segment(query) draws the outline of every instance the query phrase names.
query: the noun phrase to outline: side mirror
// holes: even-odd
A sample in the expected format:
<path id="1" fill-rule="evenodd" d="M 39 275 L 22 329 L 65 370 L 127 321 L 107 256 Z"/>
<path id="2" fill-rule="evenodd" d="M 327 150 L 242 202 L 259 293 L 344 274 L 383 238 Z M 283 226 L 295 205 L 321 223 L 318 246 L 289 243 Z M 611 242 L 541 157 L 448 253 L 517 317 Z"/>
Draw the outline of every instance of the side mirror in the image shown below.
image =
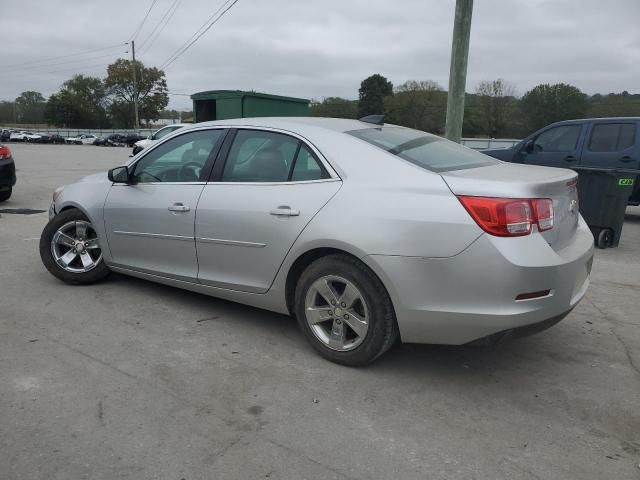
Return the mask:
<path id="1" fill-rule="evenodd" d="M 528 154 L 533 152 L 534 150 L 535 140 L 531 139 L 533 140 L 529 140 L 525 145 L 522 151 Z"/>
<path id="2" fill-rule="evenodd" d="M 110 169 L 108 172 L 108 178 L 111 182 L 118 183 L 129 183 L 130 179 L 129 172 L 127 166 L 120 166 Z"/>

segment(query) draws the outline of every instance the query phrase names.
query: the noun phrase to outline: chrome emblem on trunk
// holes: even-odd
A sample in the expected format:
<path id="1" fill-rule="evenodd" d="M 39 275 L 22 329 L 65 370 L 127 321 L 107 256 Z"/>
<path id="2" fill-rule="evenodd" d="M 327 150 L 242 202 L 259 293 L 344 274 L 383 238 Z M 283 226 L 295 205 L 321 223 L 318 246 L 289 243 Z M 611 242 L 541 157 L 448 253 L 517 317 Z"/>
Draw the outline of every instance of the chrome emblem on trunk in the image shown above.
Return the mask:
<path id="1" fill-rule="evenodd" d="M 577 201 L 574 199 L 572 199 L 569 204 L 569 209 L 570 213 L 576 213 L 577 207 Z"/>

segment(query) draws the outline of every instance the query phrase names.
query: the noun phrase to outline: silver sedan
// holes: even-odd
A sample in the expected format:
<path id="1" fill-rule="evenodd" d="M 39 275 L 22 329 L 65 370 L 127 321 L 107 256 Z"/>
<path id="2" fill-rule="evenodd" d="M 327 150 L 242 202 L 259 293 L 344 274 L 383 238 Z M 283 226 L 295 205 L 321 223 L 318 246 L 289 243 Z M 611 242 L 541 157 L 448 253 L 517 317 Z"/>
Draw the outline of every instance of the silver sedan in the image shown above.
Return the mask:
<path id="1" fill-rule="evenodd" d="M 49 221 L 42 234 L 39 251 L 45 266 L 55 276 L 73 285 L 99 281 L 113 271 L 294 316 L 310 343 L 323 357 L 347 365 L 364 365 L 387 351 L 396 341 L 445 344 L 486 343 L 543 329 L 564 318 L 586 293 L 593 254 L 593 237 L 577 210 L 576 173 L 566 170 L 504 163 L 425 132 L 377 122 L 318 118 L 253 118 L 203 123 L 180 129 L 134 157 L 127 164 L 55 190 Z"/>

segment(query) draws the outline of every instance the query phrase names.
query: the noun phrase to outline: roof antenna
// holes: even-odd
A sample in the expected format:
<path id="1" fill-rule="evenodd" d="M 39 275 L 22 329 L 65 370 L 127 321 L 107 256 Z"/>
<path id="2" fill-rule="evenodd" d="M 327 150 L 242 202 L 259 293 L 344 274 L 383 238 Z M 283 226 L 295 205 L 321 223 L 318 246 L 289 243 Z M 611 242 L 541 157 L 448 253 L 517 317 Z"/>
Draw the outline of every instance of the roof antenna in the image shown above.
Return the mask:
<path id="1" fill-rule="evenodd" d="M 384 125 L 384 115 L 369 115 L 359 119 L 359 121 L 372 124 L 379 125 Z"/>

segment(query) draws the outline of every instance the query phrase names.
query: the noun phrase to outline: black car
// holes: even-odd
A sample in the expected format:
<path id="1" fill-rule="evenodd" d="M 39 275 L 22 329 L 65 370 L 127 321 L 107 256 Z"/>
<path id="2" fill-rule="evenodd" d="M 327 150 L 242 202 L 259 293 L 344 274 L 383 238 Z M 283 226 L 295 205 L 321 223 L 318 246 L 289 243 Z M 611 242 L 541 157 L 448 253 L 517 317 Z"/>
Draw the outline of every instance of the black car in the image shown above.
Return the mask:
<path id="1" fill-rule="evenodd" d="M 2 129 L 2 130 L 0 133 L 0 142 L 8 142 L 10 139 L 11 131 L 7 129 Z"/>
<path id="2" fill-rule="evenodd" d="M 8 200 L 12 193 L 12 189 L 16 182 L 16 178 L 14 161 L 10 150 L 7 146 L 0 144 L 0 202 Z"/>
<path id="3" fill-rule="evenodd" d="M 57 134 L 42 134 L 40 139 L 39 142 L 42 143 L 62 144 L 66 143 L 65 138 Z"/>
<path id="4" fill-rule="evenodd" d="M 94 141 L 94 145 L 99 146 L 121 146 L 125 144 L 127 140 L 126 136 L 121 134 L 113 134 L 106 137 L 100 137 Z"/>
<path id="5" fill-rule="evenodd" d="M 596 118 L 562 121 L 547 126 L 532 134 L 511 148 L 486 150 L 481 152 L 501 160 L 509 162 L 574 169 L 613 169 L 632 172 L 640 171 L 640 117 L 615 117 L 613 118 Z M 629 200 L 630 205 L 640 205 L 640 184 L 637 183 Z"/>
<path id="6" fill-rule="evenodd" d="M 137 134 L 128 134 L 126 137 L 126 143 L 128 147 L 132 148 L 136 142 L 147 138 L 148 137 L 144 136 Z"/>

